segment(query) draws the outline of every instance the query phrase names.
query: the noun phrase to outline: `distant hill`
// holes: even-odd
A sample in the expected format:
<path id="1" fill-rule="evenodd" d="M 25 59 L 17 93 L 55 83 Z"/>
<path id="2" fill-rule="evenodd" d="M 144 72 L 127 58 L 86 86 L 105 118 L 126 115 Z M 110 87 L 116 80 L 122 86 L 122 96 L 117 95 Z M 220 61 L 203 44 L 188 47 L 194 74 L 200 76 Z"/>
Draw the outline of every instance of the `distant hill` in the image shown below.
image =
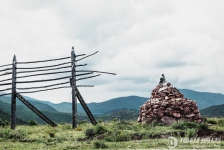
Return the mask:
<path id="1" fill-rule="evenodd" d="M 5 112 L 3 112 L 0 108 L 0 119 L 3 121 L 8 120 L 6 121 L 10 122 L 10 114 L 9 114 Z M 16 119 L 16 123 L 20 125 L 23 125 L 28 123 L 22 120 L 17 118 Z"/>
<path id="2" fill-rule="evenodd" d="M 111 99 L 103 102 L 95 103 L 89 103 L 87 104 L 93 114 L 97 117 L 100 115 L 105 115 L 105 113 L 111 112 L 111 116 L 116 114 L 112 114 L 113 111 L 118 111 L 127 109 L 128 110 L 134 110 L 139 111 L 139 107 L 145 103 L 149 98 L 142 97 L 136 96 L 128 96 L 126 97 L 120 97 Z M 71 122 L 71 117 L 72 107 L 71 103 L 65 102 L 60 103 L 56 104 L 46 101 L 41 101 L 25 96 L 24 97 L 42 112 L 47 116 L 49 116 L 53 121 L 58 122 Z M 199 92 L 195 91 L 186 89 L 180 89 L 181 93 L 183 93 L 185 98 L 189 98 L 196 101 L 199 109 L 203 109 L 210 106 L 215 105 L 219 105 L 224 104 L 224 95 L 219 93 Z M 17 117 L 25 121 L 28 121 L 33 119 L 41 123 L 46 123 L 17 99 L 17 107 L 16 111 Z M 11 113 L 11 105 L 10 107 L 11 100 L 11 96 L 2 96 L 0 99 L 0 109 L 7 113 Z M 81 120 L 88 120 L 87 116 L 86 116 L 81 104 L 77 103 L 78 115 Z M 150 96 L 151 91 L 149 91 Z"/>
<path id="3" fill-rule="evenodd" d="M 224 104 L 220 105 L 217 105 L 213 106 L 200 110 L 201 115 L 204 117 L 224 117 Z"/>
<path id="4" fill-rule="evenodd" d="M 199 108 L 200 109 L 201 109 L 212 106 L 213 105 L 219 105 L 224 104 L 224 95 L 219 93 L 202 92 L 199 92 L 187 89 L 180 89 L 181 93 L 185 95 L 184 96 L 185 98 L 189 98 L 196 101 Z"/>
<path id="5" fill-rule="evenodd" d="M 26 99 L 27 100 L 37 108 L 37 109 L 42 110 L 53 111 L 57 112 L 57 110 L 49 105 L 42 102 L 38 100 L 25 96 L 24 96 Z M 2 96 L 1 98 L 0 96 L 0 101 L 11 104 L 11 96 Z M 25 105 L 18 99 L 16 99 L 16 105 Z"/>
<path id="6" fill-rule="evenodd" d="M 106 112 L 118 109 L 126 108 L 129 109 L 139 110 L 139 107 L 145 103 L 145 101 L 149 99 L 149 98 L 142 97 L 136 96 L 128 96 L 126 97 L 120 97 L 97 103 L 89 103 L 87 104 L 93 114 L 102 114 Z M 196 101 L 199 108 L 199 110 L 213 105 L 217 105 L 224 104 L 224 95 L 219 93 L 199 92 L 191 90 L 185 89 L 180 89 L 180 92 L 185 95 L 183 97 L 188 98 Z M 58 104 L 54 104 L 50 102 L 41 101 L 41 102 L 46 103 L 58 111 L 70 113 L 72 109 L 71 103 L 65 102 L 60 103 Z M 80 104 L 78 102 L 78 112 L 83 113 L 84 113 L 84 111 Z"/>
<path id="7" fill-rule="evenodd" d="M 126 108 L 129 109 L 133 109 L 138 110 L 141 105 L 145 103 L 146 99 L 147 100 L 149 99 L 147 98 L 136 96 L 129 96 L 125 97 L 121 97 L 108 100 L 103 102 L 97 103 L 89 103 L 87 104 L 89 108 L 93 114 L 103 114 L 110 111 Z M 49 105 L 58 111 L 61 112 L 71 113 L 72 111 L 72 104 L 67 102 L 63 102 L 58 104 L 56 104 L 46 101 L 41 101 L 41 102 Z M 80 103 L 77 104 L 78 112 L 81 113 L 85 113 L 85 112 Z"/>
<path id="8" fill-rule="evenodd" d="M 16 110 L 16 117 L 23 120 L 27 122 L 31 120 L 35 120 L 39 123 L 42 124 L 46 124 L 43 120 L 32 111 L 23 104 L 19 105 L 17 105 Z M 72 120 L 71 113 L 66 113 L 53 111 L 41 110 L 39 110 L 53 121 L 57 123 L 65 122 L 70 123 L 71 123 Z M 0 102 L 0 109 L 4 112 L 10 114 L 11 114 L 11 105 L 12 104 L 1 101 Z M 87 116 L 80 114 L 78 114 L 79 121 L 80 120 L 88 120 Z M 10 118 L 9 116 L 8 118 Z"/>
<path id="9" fill-rule="evenodd" d="M 131 109 L 129 109 L 123 108 L 125 109 L 120 109 L 111 111 L 101 115 L 95 117 L 104 121 L 110 121 L 116 118 L 119 120 L 132 120 L 136 121 L 139 115 L 139 111 Z"/>

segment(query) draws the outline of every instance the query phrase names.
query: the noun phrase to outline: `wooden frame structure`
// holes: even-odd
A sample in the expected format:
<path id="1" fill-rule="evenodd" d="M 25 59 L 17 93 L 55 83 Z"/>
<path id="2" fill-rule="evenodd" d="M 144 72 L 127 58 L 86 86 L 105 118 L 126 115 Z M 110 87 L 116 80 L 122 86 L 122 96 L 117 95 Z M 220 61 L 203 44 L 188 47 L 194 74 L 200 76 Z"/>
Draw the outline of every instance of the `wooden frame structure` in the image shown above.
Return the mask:
<path id="1" fill-rule="evenodd" d="M 0 80 L 0 82 L 8 81 L 10 80 L 13 82 L 9 83 L 0 84 L 0 86 L 11 85 L 11 93 L 5 93 L 0 95 L 1 96 L 7 95 L 11 94 L 11 129 L 15 129 L 16 125 L 16 98 L 17 98 L 47 123 L 53 127 L 54 127 L 58 126 L 46 116 L 27 100 L 17 91 L 17 84 L 24 83 L 40 82 L 53 81 L 64 79 L 67 79 L 71 81 L 69 81 L 61 83 L 53 84 L 45 86 L 36 87 L 18 88 L 22 90 L 36 89 L 43 88 L 43 90 L 30 91 L 22 92 L 20 93 L 31 93 L 52 90 L 62 88 L 71 88 L 72 90 L 72 127 L 73 129 L 77 127 L 77 99 L 78 99 L 84 109 L 90 120 L 93 125 L 96 125 L 97 123 L 95 119 L 87 105 L 78 89 L 78 87 L 92 87 L 94 86 L 84 85 L 78 85 L 77 86 L 76 81 L 95 77 L 99 76 L 100 74 L 92 76 L 76 79 L 77 76 L 88 75 L 94 73 L 102 73 L 115 75 L 117 74 L 112 73 L 99 71 L 83 70 L 76 70 L 76 67 L 80 66 L 84 66 L 88 64 L 80 65 L 78 65 L 75 63 L 83 59 L 91 56 L 97 53 L 97 52 L 79 59 L 78 60 L 77 57 L 86 55 L 85 54 L 77 55 L 75 54 L 74 47 L 72 47 L 71 54 L 71 56 L 62 58 L 47 60 L 27 62 L 17 62 L 16 56 L 14 55 L 13 59 L 12 64 L 4 65 L 0 66 L 0 67 L 11 66 L 12 66 L 12 68 L 8 68 L 1 70 L 0 71 L 12 70 L 12 72 L 8 72 L 1 74 L 0 75 L 1 76 L 12 74 L 12 78 L 10 79 Z M 56 67 L 61 65 L 69 64 L 69 62 L 48 66 L 44 66 L 28 68 L 23 68 L 17 67 L 19 63 L 20 64 L 37 63 L 42 62 L 53 61 L 66 59 L 71 58 L 71 66 Z M 69 73 L 67 72 L 71 72 L 71 76 L 62 77 L 60 78 L 56 78 L 45 80 L 22 81 L 17 81 L 18 78 L 24 78 L 34 76 L 38 76 L 52 74 L 65 73 Z M 70 68 L 71 70 L 70 71 L 66 71 L 41 73 L 17 77 L 17 73 L 25 73 L 45 71 L 61 69 L 62 68 Z M 39 70 L 23 71 L 16 71 L 19 69 L 37 69 Z M 62 85 L 63 84 L 70 84 L 70 86 L 65 86 L 50 88 L 49 87 Z M 10 90 L 10 88 L 1 90 L 0 91 L 5 92 L 6 90 Z M 75 74 L 78 72 L 85 72 L 81 74 Z M 47 69 L 39 69 L 41 68 L 49 68 Z"/>

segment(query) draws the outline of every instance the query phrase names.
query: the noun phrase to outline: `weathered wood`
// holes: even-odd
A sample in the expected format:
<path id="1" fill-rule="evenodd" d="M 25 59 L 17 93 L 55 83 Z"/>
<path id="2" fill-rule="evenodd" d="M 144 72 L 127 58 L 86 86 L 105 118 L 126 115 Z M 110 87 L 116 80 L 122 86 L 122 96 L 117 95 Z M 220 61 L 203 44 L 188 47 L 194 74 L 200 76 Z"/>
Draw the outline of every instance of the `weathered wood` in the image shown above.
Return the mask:
<path id="1" fill-rule="evenodd" d="M 15 83 L 28 83 L 39 82 L 43 82 L 52 81 L 66 79 L 66 78 L 69 79 L 70 77 L 71 76 L 68 76 L 64 77 L 57 78 L 49 79 L 45 79 L 39 80 L 25 81 L 19 81 Z"/>
<path id="2" fill-rule="evenodd" d="M 81 78 L 80 78 L 75 81 L 82 80 L 95 77 L 102 75 L 100 74 L 92 76 Z"/>
<path id="3" fill-rule="evenodd" d="M 12 85 L 11 100 L 11 129 L 13 129 L 14 131 L 16 124 L 16 64 L 17 62 L 16 57 L 14 54 L 13 61 L 12 76 Z"/>
<path id="4" fill-rule="evenodd" d="M 80 103 L 84 109 L 90 120 L 93 125 L 96 125 L 97 123 L 94 117 L 89 109 L 82 96 L 77 87 L 76 88 L 76 95 Z"/>
<path id="5" fill-rule="evenodd" d="M 54 127 L 58 126 L 46 116 L 42 113 L 34 106 L 21 95 L 18 93 L 16 93 L 16 97 L 29 108 L 41 118 L 47 123 L 53 127 Z"/>
<path id="6" fill-rule="evenodd" d="M 0 82 L 2 82 L 12 80 L 12 78 L 8 78 L 8 79 L 1 80 Z"/>
<path id="7" fill-rule="evenodd" d="M 34 72 L 43 71 L 56 70 L 66 68 L 70 68 L 72 66 L 63 66 L 65 67 L 61 67 L 49 69 L 36 70 L 26 71 L 18 71 L 17 74 L 20 73 L 27 73 Z"/>
<path id="8" fill-rule="evenodd" d="M 74 66 L 70 69 L 72 69 L 71 72 L 71 78 L 72 94 L 72 127 L 73 129 L 77 127 L 77 104 L 76 93 L 75 89 L 76 87 L 76 75 L 75 77 L 76 69 L 75 65 L 76 60 L 76 56 L 75 54 L 74 47 L 72 47 L 71 56 L 71 65 Z"/>
<path id="9" fill-rule="evenodd" d="M 53 74 L 65 73 L 72 72 L 70 71 L 61 71 L 59 72 L 53 72 L 47 73 L 35 74 L 22 76 L 16 77 L 19 78 L 23 78 L 27 77 L 36 76 L 44 75 Z"/>
<path id="10" fill-rule="evenodd" d="M 95 53 L 91 54 L 77 60 L 76 61 L 76 62 L 86 58 L 96 54 L 97 53 L 99 52 L 97 50 Z"/>
<path id="11" fill-rule="evenodd" d="M 52 61 L 61 60 L 71 58 L 69 57 L 65 57 L 61 58 L 54 59 L 46 60 L 38 61 L 24 62 L 17 62 L 17 64 L 22 64 L 35 63 L 45 62 Z"/>
<path id="12" fill-rule="evenodd" d="M 17 88 L 17 90 L 22 90 L 33 89 L 46 88 L 50 87 L 55 86 L 66 84 L 71 83 L 69 81 L 67 82 L 63 82 L 55 84 L 53 84 L 45 86 L 32 87 L 24 88 Z"/>
<path id="13" fill-rule="evenodd" d="M 59 66 L 67 64 L 70 64 L 70 62 L 65 62 L 67 63 L 62 63 L 54 65 L 46 66 L 34 67 L 27 68 L 25 67 L 26 68 L 21 67 L 23 68 L 18 67 L 17 69 L 35 69 L 46 68 Z"/>
<path id="14" fill-rule="evenodd" d="M 61 87 L 52 88 L 41 90 L 32 91 L 22 92 L 19 93 L 34 93 L 39 92 L 52 90 L 64 88 L 70 88 L 72 86 L 63 86 Z"/>
<path id="15" fill-rule="evenodd" d="M 6 68 L 1 70 L 0 71 L 0 72 L 7 71 L 7 70 L 11 70 L 13 68 Z"/>
<path id="16" fill-rule="evenodd" d="M 14 64 L 8 64 L 6 65 L 1 65 L 0 67 L 10 66 Z"/>

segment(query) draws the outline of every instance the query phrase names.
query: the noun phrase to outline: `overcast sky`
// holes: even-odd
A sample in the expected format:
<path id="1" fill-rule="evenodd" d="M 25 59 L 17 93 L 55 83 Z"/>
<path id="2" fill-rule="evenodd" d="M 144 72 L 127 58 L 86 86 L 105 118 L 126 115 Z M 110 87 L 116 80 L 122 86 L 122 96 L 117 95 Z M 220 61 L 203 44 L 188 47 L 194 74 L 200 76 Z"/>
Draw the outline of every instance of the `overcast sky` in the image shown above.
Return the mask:
<path id="1" fill-rule="evenodd" d="M 93 56 L 79 62 L 79 64 L 87 63 L 88 67 L 81 67 L 76 69 L 86 69 L 106 71 L 117 73 L 116 76 L 102 74 L 100 77 L 76 82 L 77 84 L 96 85 L 92 88 L 79 88 L 86 102 L 99 102 L 118 97 L 134 95 L 145 97 L 150 97 L 151 92 L 159 82 L 161 74 L 165 74 L 167 80 L 177 88 L 219 93 L 224 93 L 224 15 L 224 1 L 188 0 L 175 1 L 169 0 L 164 1 L 136 0 L 88 0 L 83 1 L 71 0 L 62 1 L 50 0 L 46 1 L 34 0 L 13 0 L 1 0 L 0 5 L 0 65 L 8 64 L 12 62 L 13 56 L 15 54 L 18 62 L 41 60 L 71 56 L 71 47 L 74 46 L 76 54 L 89 54 L 99 51 L 99 53 Z M 60 89 L 52 91 L 28 94 L 26 95 L 37 99 L 50 101 L 55 103 L 64 102 L 71 102 L 71 89 Z M 61 61 L 35 64 L 19 65 L 25 67 L 41 66 L 46 65 L 72 61 L 68 59 Z M 59 74 L 46 77 L 28 78 L 23 80 L 54 78 L 69 75 L 71 74 Z M 17 87 L 28 87 L 41 85 L 34 83 L 24 85 L 17 84 Z M 62 81 L 45 82 L 44 85 L 60 82 Z M 12 77 L 2 76 L 0 80 Z"/>

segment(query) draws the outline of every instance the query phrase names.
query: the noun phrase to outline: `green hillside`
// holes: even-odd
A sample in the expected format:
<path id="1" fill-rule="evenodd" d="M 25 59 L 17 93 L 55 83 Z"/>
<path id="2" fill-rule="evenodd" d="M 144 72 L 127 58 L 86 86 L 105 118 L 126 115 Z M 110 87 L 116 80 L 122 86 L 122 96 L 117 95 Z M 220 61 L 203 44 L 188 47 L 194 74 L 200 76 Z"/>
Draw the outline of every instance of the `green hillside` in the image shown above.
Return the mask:
<path id="1" fill-rule="evenodd" d="M 105 113 L 109 111 L 126 108 L 129 109 L 139 110 L 139 106 L 143 105 L 148 98 L 141 97 L 137 96 L 128 96 L 126 97 L 120 97 L 97 103 L 89 103 L 87 104 L 93 114 L 101 114 Z M 185 98 L 188 98 L 196 101 L 199 108 L 200 109 L 206 108 L 211 106 L 214 105 L 219 105 L 224 104 L 224 95 L 219 93 L 199 92 L 191 90 L 185 89 L 180 89 L 181 93 L 183 93 Z M 54 104 L 50 102 L 42 101 L 40 102 L 45 103 L 49 105 L 58 111 L 61 112 L 71 113 L 72 109 L 72 107 L 71 103 L 65 102 L 63 102 L 58 104 Z M 78 103 L 77 105 L 79 114 L 80 113 L 84 113 L 82 106 Z M 150 91 L 149 94 L 150 96 Z"/>
<path id="2" fill-rule="evenodd" d="M 10 114 L 3 112 L 0 108 L 0 119 L 3 121 L 8 120 L 6 121 L 10 122 Z M 16 123 L 20 125 L 26 124 L 28 123 L 20 119 L 16 118 Z"/>
<path id="3" fill-rule="evenodd" d="M 224 117 L 224 104 L 220 105 L 217 105 L 213 106 L 200 110 L 201 115 L 204 117 Z"/>
<path id="4" fill-rule="evenodd" d="M 126 97 L 121 97 L 108 100 L 103 102 L 97 103 L 89 103 L 87 104 L 89 108 L 93 114 L 103 114 L 110 111 L 117 110 L 125 108 L 127 109 L 131 109 L 138 110 L 141 105 L 145 103 L 146 99 L 147 100 L 149 99 L 147 98 L 136 96 L 128 96 Z M 43 101 L 41 102 L 46 103 L 57 110 L 57 111 L 64 112 L 70 112 L 72 111 L 72 107 L 71 103 L 65 102 L 63 102 L 59 104 L 54 104 L 49 102 Z M 85 112 L 80 103 L 77 104 L 78 112 L 81 113 L 85 113 Z"/>
<path id="5" fill-rule="evenodd" d="M 32 120 L 36 120 L 37 122 L 41 124 L 45 124 L 45 122 L 38 116 L 32 111 L 23 104 L 19 105 L 17 105 L 16 110 L 16 117 L 28 122 L 28 121 Z M 70 113 L 66 113 L 51 111 L 41 110 L 39 110 L 53 121 L 57 123 L 65 122 L 70 123 L 72 119 L 71 115 Z M 11 107 L 10 103 L 7 103 L 0 101 L 0 109 L 4 112 L 9 114 L 10 112 L 11 114 Z M 80 114 L 78 114 L 79 121 L 80 120 L 86 120 L 88 119 L 87 116 Z"/>
<path id="6" fill-rule="evenodd" d="M 189 98 L 196 101 L 199 108 L 200 109 L 206 108 L 211 106 L 214 105 L 219 105 L 224 104 L 224 95 L 219 93 L 202 92 L 199 92 L 191 90 L 185 89 L 181 89 L 180 92 L 183 93 L 185 98 Z"/>
<path id="7" fill-rule="evenodd" d="M 26 99 L 27 100 L 37 108 L 37 109 L 42 110 L 53 111 L 57 112 L 57 110 L 49 105 L 44 103 L 42 103 L 42 102 L 32 98 L 25 96 L 24 96 Z M 0 101 L 11 104 L 11 97 L 9 96 L 2 96 L 1 98 L 0 96 Z M 18 99 L 16 99 L 16 105 L 25 105 Z"/>
<path id="8" fill-rule="evenodd" d="M 139 111 L 131 109 L 120 109 L 118 110 L 114 110 L 101 115 L 99 115 L 95 118 L 100 119 L 104 121 L 110 121 L 116 118 L 116 119 L 124 121 L 122 120 L 132 120 L 136 121 L 139 115 Z"/>

